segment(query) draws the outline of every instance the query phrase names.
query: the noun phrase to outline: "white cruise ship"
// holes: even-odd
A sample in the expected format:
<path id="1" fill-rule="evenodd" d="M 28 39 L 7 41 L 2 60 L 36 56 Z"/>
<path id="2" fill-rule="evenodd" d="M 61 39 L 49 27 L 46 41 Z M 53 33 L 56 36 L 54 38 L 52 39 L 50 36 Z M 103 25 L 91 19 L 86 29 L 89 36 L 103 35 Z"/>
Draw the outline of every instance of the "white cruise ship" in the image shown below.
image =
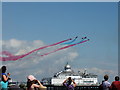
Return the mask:
<path id="1" fill-rule="evenodd" d="M 64 70 L 57 73 L 51 78 L 46 78 L 42 79 L 44 85 L 45 84 L 49 84 L 58 86 L 62 86 L 63 81 L 69 77 L 70 77 L 76 82 L 77 86 L 97 86 L 98 84 L 98 77 L 97 79 L 98 76 L 94 74 L 90 73 L 87 73 L 87 71 L 85 69 L 84 72 L 77 71 L 79 72 L 77 74 L 75 73 L 74 72 L 71 68 L 71 66 L 67 63 L 64 68 Z"/>

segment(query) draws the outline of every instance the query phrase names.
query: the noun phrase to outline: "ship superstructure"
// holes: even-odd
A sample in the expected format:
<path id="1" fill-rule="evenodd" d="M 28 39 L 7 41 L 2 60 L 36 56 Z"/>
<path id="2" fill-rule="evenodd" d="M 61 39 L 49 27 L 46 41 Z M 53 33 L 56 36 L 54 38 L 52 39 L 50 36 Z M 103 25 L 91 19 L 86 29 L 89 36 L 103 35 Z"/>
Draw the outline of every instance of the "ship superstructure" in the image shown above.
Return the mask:
<path id="1" fill-rule="evenodd" d="M 69 77 L 70 77 L 75 81 L 78 86 L 93 86 L 94 84 L 94 86 L 98 85 L 98 77 L 97 79 L 98 76 L 94 74 L 90 73 L 87 73 L 87 71 L 85 69 L 84 72 L 80 72 L 80 71 L 77 73 L 76 73 L 72 70 L 70 65 L 67 63 L 64 68 L 64 70 L 57 73 L 51 78 L 50 77 L 48 82 L 45 78 L 44 81 L 45 79 L 48 83 L 49 81 L 49 84 L 60 86 L 62 85 L 63 81 Z"/>

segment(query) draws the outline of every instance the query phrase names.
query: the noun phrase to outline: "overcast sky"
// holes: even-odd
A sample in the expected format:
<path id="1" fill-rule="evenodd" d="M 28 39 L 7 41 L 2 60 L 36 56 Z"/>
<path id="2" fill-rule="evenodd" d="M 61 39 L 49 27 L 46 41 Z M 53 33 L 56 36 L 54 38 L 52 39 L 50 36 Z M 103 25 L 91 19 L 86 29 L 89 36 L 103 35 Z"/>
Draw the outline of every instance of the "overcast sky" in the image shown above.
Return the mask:
<path id="1" fill-rule="evenodd" d="M 69 38 L 77 36 L 79 37 L 78 40 L 85 36 L 87 36 L 90 40 L 90 41 L 70 48 L 53 53 L 47 56 L 41 57 L 36 57 L 29 59 L 25 58 L 17 61 L 10 61 L 2 62 L 3 65 L 7 65 L 8 69 L 8 73 L 9 71 L 13 80 L 22 81 L 26 80 L 27 75 L 32 74 L 39 79 L 46 77 L 51 77 L 55 73 L 63 69 L 65 64 L 68 62 L 75 71 L 87 69 L 89 73 L 94 73 L 98 75 L 101 81 L 104 74 L 110 75 L 110 81 L 114 80 L 114 76 L 116 76 L 118 72 L 118 2 L 17 2 L 19 3 L 11 2 L 2 2 L 2 38 L 1 43 L 3 52 L 5 50 L 10 52 L 15 55 L 19 55 L 30 51 L 45 45 L 49 45 L 56 42 Z M 54 46 L 53 48 L 49 48 L 44 51 L 48 51 L 51 49 L 55 49 Z M 43 51 L 39 52 L 42 53 Z"/>

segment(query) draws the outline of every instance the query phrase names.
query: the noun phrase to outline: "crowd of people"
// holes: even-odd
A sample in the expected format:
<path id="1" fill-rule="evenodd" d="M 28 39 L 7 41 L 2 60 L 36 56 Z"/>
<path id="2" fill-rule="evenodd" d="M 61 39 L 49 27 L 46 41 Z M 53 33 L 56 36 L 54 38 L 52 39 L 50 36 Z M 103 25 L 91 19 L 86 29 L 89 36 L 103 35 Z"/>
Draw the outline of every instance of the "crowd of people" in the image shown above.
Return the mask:
<path id="1" fill-rule="evenodd" d="M 39 80 L 36 79 L 33 75 L 29 75 L 27 78 L 27 90 L 46 90 L 47 87 L 42 85 Z M 6 66 L 2 66 L 1 69 L 1 79 L 0 84 L 1 90 L 7 90 L 8 88 L 8 81 L 10 78 L 10 73 L 7 73 L 6 75 L 6 70 L 7 70 Z"/>
<path id="2" fill-rule="evenodd" d="M 110 76 L 106 75 L 105 74 L 104 79 L 99 87 L 100 90 L 120 90 L 120 85 L 119 76 L 115 76 L 115 81 L 114 81 L 110 84 L 109 80 L 108 82 L 109 77 Z M 28 77 L 27 75 L 27 90 L 46 90 L 47 88 L 47 87 L 42 85 L 40 81 L 36 79 L 33 75 L 29 75 Z M 2 66 L 1 69 L 1 79 L 0 83 L 1 87 L 1 90 L 7 90 L 8 86 L 8 80 L 10 79 L 9 75 L 10 77 L 10 73 L 7 73 L 6 75 L 6 70 L 7 70 L 6 66 Z M 67 90 L 75 90 L 73 89 L 77 86 L 74 80 L 70 77 L 68 78 L 65 80 L 64 79 L 63 86 L 65 86 Z"/>
<path id="3" fill-rule="evenodd" d="M 115 76 L 115 81 L 114 81 L 110 84 L 109 80 L 108 82 L 109 77 L 110 76 L 106 75 L 104 77 L 104 81 L 103 79 L 102 83 L 99 88 L 101 89 L 99 90 L 120 90 L 120 85 L 119 76 Z"/>

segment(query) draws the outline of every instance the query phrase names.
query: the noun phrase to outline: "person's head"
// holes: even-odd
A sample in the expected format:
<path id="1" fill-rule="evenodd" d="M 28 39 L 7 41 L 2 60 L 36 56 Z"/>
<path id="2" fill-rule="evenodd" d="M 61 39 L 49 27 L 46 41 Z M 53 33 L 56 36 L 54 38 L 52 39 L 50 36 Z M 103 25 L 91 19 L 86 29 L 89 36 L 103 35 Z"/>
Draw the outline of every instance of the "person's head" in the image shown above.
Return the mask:
<path id="1" fill-rule="evenodd" d="M 119 76 L 116 76 L 115 79 L 115 81 L 119 81 Z"/>
<path id="2" fill-rule="evenodd" d="M 72 82 L 72 80 L 70 76 L 68 79 L 68 84 L 69 86 Z"/>
<path id="3" fill-rule="evenodd" d="M 105 74 L 104 79 L 106 82 L 109 78 L 109 76 L 107 75 L 106 76 Z"/>
<path id="4" fill-rule="evenodd" d="M 29 81 L 33 81 L 37 79 L 32 75 L 28 75 L 30 76 L 27 76 L 27 80 Z"/>
<path id="5" fill-rule="evenodd" d="M 1 71 L 2 69 L 2 73 L 5 73 L 6 71 L 6 66 L 2 66 Z"/>

